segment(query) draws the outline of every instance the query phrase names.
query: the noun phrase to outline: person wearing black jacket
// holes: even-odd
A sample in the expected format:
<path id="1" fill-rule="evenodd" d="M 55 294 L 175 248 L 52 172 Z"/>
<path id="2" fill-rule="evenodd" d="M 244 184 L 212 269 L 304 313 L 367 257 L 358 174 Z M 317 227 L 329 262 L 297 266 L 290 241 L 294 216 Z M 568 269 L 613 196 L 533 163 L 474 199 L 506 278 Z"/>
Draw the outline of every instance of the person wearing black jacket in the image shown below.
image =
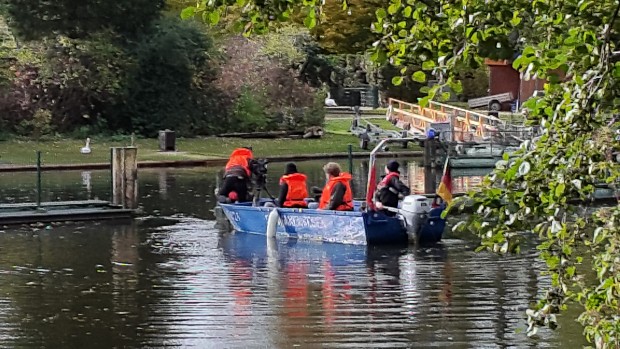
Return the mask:
<path id="1" fill-rule="evenodd" d="M 410 194 L 410 189 L 400 180 L 399 163 L 392 159 L 385 168 L 386 174 L 378 185 L 375 195 L 375 199 L 377 203 L 377 208 L 383 211 L 387 215 L 394 216 L 395 212 L 388 211 L 382 208 L 386 206 L 389 207 L 397 208 L 399 199 Z"/>

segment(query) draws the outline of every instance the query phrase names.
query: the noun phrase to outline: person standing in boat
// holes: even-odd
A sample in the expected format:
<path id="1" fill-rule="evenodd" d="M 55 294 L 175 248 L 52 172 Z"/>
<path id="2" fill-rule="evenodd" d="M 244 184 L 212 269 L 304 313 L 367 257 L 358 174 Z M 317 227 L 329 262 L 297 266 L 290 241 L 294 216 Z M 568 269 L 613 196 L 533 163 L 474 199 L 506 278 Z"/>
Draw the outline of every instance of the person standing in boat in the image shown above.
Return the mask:
<path id="1" fill-rule="evenodd" d="M 280 179 L 280 190 L 278 200 L 278 206 L 286 208 L 307 208 L 307 204 L 304 199 L 308 197 L 308 193 L 306 183 L 306 175 L 299 173 L 295 163 L 287 163 L 286 166 L 284 175 Z"/>
<path id="2" fill-rule="evenodd" d="M 323 168 L 327 178 L 327 182 L 325 186 L 322 190 L 319 202 L 319 209 L 326 210 L 351 211 L 353 210 L 353 196 L 350 184 L 352 178 L 350 174 L 342 171 L 338 163 L 328 162 Z"/>
<path id="3" fill-rule="evenodd" d="M 246 202 L 251 201 L 249 195 L 248 188 L 249 188 L 248 184 L 251 179 L 251 175 L 250 162 L 253 158 L 252 147 L 241 147 L 243 148 L 238 148 L 233 151 L 225 167 L 225 170 L 223 183 L 218 193 L 218 201 L 230 203 L 231 202 Z"/>
<path id="4" fill-rule="evenodd" d="M 386 165 L 385 170 L 386 174 L 378 185 L 375 195 L 376 204 L 377 208 L 389 216 L 393 216 L 397 213 L 384 209 L 384 207 L 390 207 L 397 208 L 399 199 L 410 194 L 410 188 L 403 183 L 400 179 L 400 174 L 399 169 L 400 165 L 397 161 L 393 160 Z"/>

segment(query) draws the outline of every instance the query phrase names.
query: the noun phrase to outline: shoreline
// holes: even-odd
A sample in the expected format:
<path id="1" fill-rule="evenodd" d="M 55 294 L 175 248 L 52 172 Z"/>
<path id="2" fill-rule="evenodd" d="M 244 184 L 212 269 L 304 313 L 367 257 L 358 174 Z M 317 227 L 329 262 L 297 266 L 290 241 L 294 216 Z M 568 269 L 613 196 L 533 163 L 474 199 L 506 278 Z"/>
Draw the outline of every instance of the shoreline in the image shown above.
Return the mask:
<path id="1" fill-rule="evenodd" d="M 227 158 L 220 158 L 218 159 L 186 160 L 141 161 L 138 161 L 138 168 L 179 168 L 198 167 L 221 166 L 225 165 L 228 160 Z M 343 151 L 338 153 L 314 154 L 273 156 L 269 157 L 256 157 L 268 159 L 271 162 L 300 161 L 328 159 L 347 159 L 349 154 Z M 83 164 L 54 164 L 41 166 L 41 171 L 59 171 L 82 170 L 101 170 L 110 169 L 110 163 L 85 163 Z M 33 172 L 37 171 L 36 165 L 0 165 L 0 173 L 15 172 Z M 377 153 L 377 157 L 393 157 L 397 158 L 408 157 L 420 157 L 424 155 L 424 152 L 420 150 L 414 151 L 388 152 Z M 353 152 L 352 157 L 357 159 L 369 157 L 370 152 Z"/>

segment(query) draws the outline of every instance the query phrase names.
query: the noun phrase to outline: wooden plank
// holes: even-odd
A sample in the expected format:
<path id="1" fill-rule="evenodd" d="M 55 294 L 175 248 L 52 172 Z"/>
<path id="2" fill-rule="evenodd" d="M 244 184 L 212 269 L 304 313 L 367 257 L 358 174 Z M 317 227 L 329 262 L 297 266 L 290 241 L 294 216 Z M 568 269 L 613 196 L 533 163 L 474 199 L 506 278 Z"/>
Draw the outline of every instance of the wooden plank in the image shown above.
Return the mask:
<path id="1" fill-rule="evenodd" d="M 83 209 L 65 209 L 34 211 L 27 211 L 5 212 L 0 212 L 0 218 L 5 217 L 26 217 L 30 216 L 34 217 L 43 216 L 66 215 L 73 215 L 96 214 L 119 213 L 119 212 L 128 213 L 134 212 L 133 210 L 127 209 L 113 209 L 91 208 L 85 208 Z"/>
<path id="2" fill-rule="evenodd" d="M 66 201 L 46 202 L 42 202 L 41 205 L 43 207 L 71 206 L 99 206 L 110 205 L 110 202 L 101 200 L 84 200 L 82 201 Z M 37 204 L 32 202 L 26 203 L 20 203 L 4 204 L 0 204 L 0 210 L 5 209 L 33 208 L 37 208 Z"/>
<path id="3" fill-rule="evenodd" d="M 430 104 L 432 105 L 436 105 L 440 107 L 444 107 L 445 109 L 449 109 L 459 111 L 464 113 L 468 113 L 471 115 L 477 116 L 481 118 L 490 120 L 498 122 L 503 124 L 506 123 L 502 120 L 496 117 L 489 115 L 484 114 L 470 110 L 465 109 L 437 102 L 431 101 Z"/>
<path id="4" fill-rule="evenodd" d="M 394 112 L 397 113 L 403 114 L 403 116 L 410 117 L 421 120 L 423 121 L 433 123 L 438 121 L 435 120 L 419 114 L 397 108 L 394 108 Z"/>
<path id="5" fill-rule="evenodd" d="M 84 221 L 108 219 L 128 219 L 133 217 L 135 211 L 128 209 L 103 209 L 91 208 L 89 209 L 65 209 L 46 211 L 29 211 L 7 212 L 0 212 L 0 224 L 24 224 L 44 222 L 65 221 Z"/>

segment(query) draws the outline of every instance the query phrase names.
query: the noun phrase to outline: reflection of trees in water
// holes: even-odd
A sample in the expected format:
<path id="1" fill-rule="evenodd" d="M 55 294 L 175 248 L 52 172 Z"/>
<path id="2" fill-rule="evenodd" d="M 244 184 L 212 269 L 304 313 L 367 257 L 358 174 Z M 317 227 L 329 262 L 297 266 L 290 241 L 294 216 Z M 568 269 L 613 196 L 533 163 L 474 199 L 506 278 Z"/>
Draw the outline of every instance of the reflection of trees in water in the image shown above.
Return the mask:
<path id="1" fill-rule="evenodd" d="M 481 345 L 499 343 L 518 343 L 526 338 L 522 335 L 516 334 L 516 329 L 526 325 L 522 320 L 523 310 L 528 304 L 522 302 L 524 293 L 529 301 L 535 300 L 537 287 L 540 282 L 537 265 L 531 263 L 528 257 L 501 259 L 497 257 L 460 250 L 459 260 L 454 262 L 449 259 L 444 260 L 439 264 L 428 263 L 418 257 L 416 262 L 412 264 L 403 259 L 404 265 L 403 269 L 415 270 L 404 275 L 416 274 L 414 278 L 407 284 L 412 285 L 429 284 L 433 287 L 417 287 L 411 297 L 419 297 L 418 302 L 412 301 L 411 303 L 427 302 L 433 306 L 420 305 L 413 321 L 437 328 L 444 327 L 443 323 L 450 323 L 451 330 L 446 333 L 427 337 L 428 333 L 422 335 L 429 340 L 441 341 L 450 340 L 454 343 L 477 343 Z M 434 272 L 432 268 L 442 268 L 440 273 Z M 439 301 L 434 305 L 433 298 Z"/>
<path id="2" fill-rule="evenodd" d="M 0 236 L 0 246 L 4 247 L 0 261 L 0 270 L 13 271 L 4 275 L 0 291 L 12 306 L 11 314 L 0 315 L 4 330 L 11 328 L 19 328 L 19 333 L 13 341 L 2 341 L 7 347 L 36 346 L 51 348 L 78 348 L 90 341 L 102 347 L 125 346 L 139 346 L 140 338 L 136 336 L 136 329 L 141 323 L 140 316 L 143 312 L 140 300 L 141 294 L 137 292 L 140 287 L 138 270 L 140 263 L 137 247 L 139 243 L 135 225 L 99 225 L 94 222 L 87 225 L 65 226 L 33 233 L 28 230 L 9 230 L 9 234 Z"/>

